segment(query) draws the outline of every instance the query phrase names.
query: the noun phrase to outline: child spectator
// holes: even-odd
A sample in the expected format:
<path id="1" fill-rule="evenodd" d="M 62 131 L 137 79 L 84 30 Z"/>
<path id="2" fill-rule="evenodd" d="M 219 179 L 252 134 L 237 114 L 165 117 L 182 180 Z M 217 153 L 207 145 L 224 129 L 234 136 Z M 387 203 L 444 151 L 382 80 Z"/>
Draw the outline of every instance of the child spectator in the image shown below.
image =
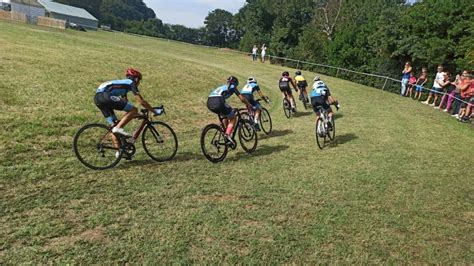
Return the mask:
<path id="1" fill-rule="evenodd" d="M 420 100 L 422 93 L 423 86 L 424 86 L 428 79 L 428 74 L 427 69 L 428 68 L 424 67 L 422 68 L 422 72 L 417 81 L 415 87 L 416 91 L 414 99 L 419 100 Z"/>
<path id="2" fill-rule="evenodd" d="M 255 61 L 257 60 L 257 57 L 258 49 L 256 45 L 254 45 L 252 51 L 252 60 Z"/>
<path id="3" fill-rule="evenodd" d="M 412 97 L 413 91 L 413 87 L 416 85 L 417 79 L 415 76 L 413 71 L 411 72 L 410 73 L 410 77 L 408 83 L 408 91 L 407 93 L 410 98 Z"/>
<path id="4" fill-rule="evenodd" d="M 440 103 L 438 107 L 435 107 L 435 109 L 446 108 L 442 111 L 447 112 L 451 107 L 452 103 L 454 99 L 455 89 L 455 83 L 450 81 L 451 76 L 449 72 L 446 72 L 445 77 L 445 79 L 443 85 L 443 89 L 445 93 L 441 99 Z"/>
<path id="5" fill-rule="evenodd" d="M 444 78 L 443 66 L 441 65 L 439 65 L 437 69 L 438 73 L 437 71 L 433 85 L 433 86 L 426 101 L 422 102 L 425 104 L 429 104 L 430 101 L 433 97 L 434 95 L 434 100 L 432 104 L 429 105 L 434 107 L 436 102 L 438 98 L 438 94 L 440 93 L 442 89 L 441 82 L 443 82 Z"/>

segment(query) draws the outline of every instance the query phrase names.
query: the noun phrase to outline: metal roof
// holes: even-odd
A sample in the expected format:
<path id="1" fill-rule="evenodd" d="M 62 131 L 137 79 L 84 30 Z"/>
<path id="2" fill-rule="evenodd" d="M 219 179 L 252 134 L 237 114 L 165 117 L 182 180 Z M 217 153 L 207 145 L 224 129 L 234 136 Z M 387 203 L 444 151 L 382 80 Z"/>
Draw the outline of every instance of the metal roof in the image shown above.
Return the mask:
<path id="1" fill-rule="evenodd" d="M 54 2 L 53 2 L 49 0 L 38 0 L 38 1 L 48 12 L 52 12 L 65 15 L 93 20 L 98 21 L 97 19 L 84 9 L 71 6 Z M 12 0 L 15 1 L 19 1 L 17 0 Z M 20 1 L 24 1 L 26 0 L 22 0 Z"/>
<path id="2" fill-rule="evenodd" d="M 40 7 L 44 7 L 39 3 L 37 2 L 39 1 L 33 0 L 11 0 L 11 3 L 15 3 L 20 4 L 31 6 Z"/>

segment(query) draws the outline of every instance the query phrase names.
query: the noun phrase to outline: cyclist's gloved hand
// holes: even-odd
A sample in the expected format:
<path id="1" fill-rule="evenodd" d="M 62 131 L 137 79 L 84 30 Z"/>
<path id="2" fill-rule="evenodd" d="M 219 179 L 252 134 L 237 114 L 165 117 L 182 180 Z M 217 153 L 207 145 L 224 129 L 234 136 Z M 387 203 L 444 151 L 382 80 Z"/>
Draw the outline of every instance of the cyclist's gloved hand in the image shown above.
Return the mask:
<path id="1" fill-rule="evenodd" d="M 154 114 L 157 116 L 161 115 L 162 113 L 163 115 L 164 109 L 154 109 Z"/>
<path id="2" fill-rule="evenodd" d="M 336 101 L 335 104 L 337 110 L 341 109 L 340 108 L 340 105 L 338 101 Z"/>

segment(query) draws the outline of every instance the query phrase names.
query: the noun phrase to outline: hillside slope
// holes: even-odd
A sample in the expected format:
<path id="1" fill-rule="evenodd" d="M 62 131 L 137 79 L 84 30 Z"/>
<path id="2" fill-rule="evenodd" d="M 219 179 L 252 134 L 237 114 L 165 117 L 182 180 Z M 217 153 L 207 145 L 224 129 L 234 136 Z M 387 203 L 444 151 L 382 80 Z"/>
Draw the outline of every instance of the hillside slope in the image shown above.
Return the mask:
<path id="1" fill-rule="evenodd" d="M 341 103 L 342 109 L 337 114 L 337 144 L 323 151 L 317 149 L 314 139 L 314 114 L 304 111 L 287 121 L 280 107 L 281 96 L 276 86 L 282 67 L 252 62 L 246 57 L 224 51 L 147 38 L 139 38 L 117 33 L 60 31 L 0 21 L 0 120 L 2 127 L 0 134 L 0 263 L 44 262 L 109 263 L 113 262 L 254 263 L 264 260 L 273 263 L 307 263 L 324 262 L 376 263 L 385 262 L 472 263 L 473 176 L 471 170 L 474 132 L 471 127 L 456 122 L 445 114 L 393 94 L 330 77 L 323 77 Z M 141 88 L 144 97 L 154 104 L 164 103 L 168 113 L 163 119 L 175 128 L 180 143 L 176 160 L 160 164 L 149 160 L 139 144 L 136 160 L 122 163 L 112 170 L 97 172 L 86 169 L 75 158 L 71 147 L 73 134 L 87 122 L 104 122 L 93 102 L 95 88 L 103 81 L 120 78 L 127 66 L 133 66 L 145 73 Z M 199 148 L 200 129 L 217 118 L 205 108 L 208 92 L 223 83 L 228 75 L 237 75 L 241 80 L 254 75 L 275 104 L 269 108 L 274 121 L 274 135 L 260 138 L 257 150 L 251 157 L 239 149 L 231 152 L 224 163 L 212 164 L 205 159 Z M 310 79 L 314 73 L 304 73 Z"/>

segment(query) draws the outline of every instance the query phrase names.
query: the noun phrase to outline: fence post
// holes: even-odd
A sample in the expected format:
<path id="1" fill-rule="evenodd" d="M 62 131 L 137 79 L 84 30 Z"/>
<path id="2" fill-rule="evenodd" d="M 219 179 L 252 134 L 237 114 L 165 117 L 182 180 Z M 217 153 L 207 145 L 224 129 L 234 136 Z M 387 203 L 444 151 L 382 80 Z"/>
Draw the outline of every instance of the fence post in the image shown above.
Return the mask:
<path id="1" fill-rule="evenodd" d="M 301 69 L 299 67 L 300 61 L 298 59 L 297 64 L 297 69 Z"/>
<path id="2" fill-rule="evenodd" d="M 382 89 L 383 90 L 384 90 L 388 81 L 388 77 L 385 77 L 385 81 L 383 86 Z"/>
<path id="3" fill-rule="evenodd" d="M 337 68 L 336 77 L 338 77 L 340 68 Z"/>

